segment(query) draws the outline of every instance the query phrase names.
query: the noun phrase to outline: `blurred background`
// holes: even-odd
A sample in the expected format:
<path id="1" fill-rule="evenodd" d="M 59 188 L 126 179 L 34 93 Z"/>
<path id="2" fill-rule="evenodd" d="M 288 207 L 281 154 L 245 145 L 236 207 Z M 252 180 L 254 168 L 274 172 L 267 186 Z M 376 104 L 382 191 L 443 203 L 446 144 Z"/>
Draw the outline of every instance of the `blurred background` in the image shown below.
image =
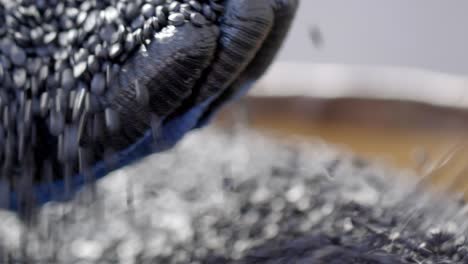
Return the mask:
<path id="1" fill-rule="evenodd" d="M 239 257 L 258 243 L 288 235 L 291 227 L 322 232 L 332 226 L 358 236 L 378 229 L 376 223 L 383 223 L 385 229 L 392 228 L 388 241 L 407 251 L 407 245 L 418 245 L 418 254 L 452 252 L 443 239 L 444 250 L 425 251 L 426 243 L 401 240 L 407 229 L 411 237 L 438 238 L 440 233 L 431 233 L 436 226 L 452 225 L 453 232 L 466 233 L 466 204 L 446 202 L 446 190 L 456 190 L 468 197 L 468 34 L 464 32 L 468 21 L 468 0 L 353 0 L 302 0 L 291 32 L 276 61 L 248 96 L 224 109 L 214 125 L 227 128 L 233 134 L 193 133 L 172 151 L 153 155 L 144 161 L 117 171 L 102 180 L 94 187 L 84 191 L 72 203 L 50 203 L 42 208 L 37 218 L 38 228 L 31 233 L 12 213 L 0 211 L 0 217 L 5 224 L 0 226 L 0 245 L 23 254 L 29 250 L 33 256 L 84 260 L 78 263 L 92 263 L 98 259 L 123 259 L 122 263 L 140 263 L 139 257 L 161 256 L 188 259 L 195 255 L 210 256 L 212 249 Z M 322 141 L 328 144 L 312 144 L 311 152 L 294 151 L 283 146 L 246 133 L 234 133 L 247 126 L 283 140 Z M 413 178 L 417 175 L 443 195 L 419 198 L 419 184 L 408 184 L 404 181 L 388 181 L 386 171 L 390 167 L 388 176 Z M 376 161 L 376 168 L 359 165 L 367 162 L 361 159 L 348 160 L 341 150 L 353 152 L 366 159 Z M 362 212 L 375 212 L 372 219 L 370 228 L 359 219 Z M 350 201 L 364 205 L 363 209 L 346 209 Z M 258 234 L 268 234 L 267 240 L 254 241 Z M 338 146 L 340 151 L 330 150 L 328 143 Z M 264 209 L 272 207 L 267 217 Z M 330 181 L 330 177 L 338 177 L 338 181 Z M 387 218 L 397 225 L 387 224 Z"/>
<path id="2" fill-rule="evenodd" d="M 464 51 L 468 45 L 468 38 L 464 30 L 468 20 L 466 13 L 468 2 L 461 0 L 442 1 L 438 0 L 414 0 L 410 1 L 400 0 L 387 1 L 383 0 L 363 0 L 347 1 L 331 0 L 327 1 L 319 0 L 303 0 L 298 11 L 298 16 L 286 45 L 279 57 L 280 61 L 324 63 L 365 64 L 392 66 L 401 66 L 422 68 L 453 73 L 468 74 L 468 53 Z M 315 43 L 310 41 L 315 38 Z"/>
<path id="3" fill-rule="evenodd" d="M 468 49 L 468 34 L 464 33 L 468 20 L 465 11 L 468 7 L 468 2 L 460 0 L 447 1 L 433 0 L 391 0 L 328 1 L 308 0 L 302 2 L 292 31 L 276 62 L 246 100 L 240 103 L 244 105 L 251 126 L 283 138 L 296 137 L 325 140 L 355 152 L 367 158 L 383 160 L 400 168 L 416 170 L 420 174 L 429 175 L 434 185 L 455 188 L 466 193 L 468 186 L 466 159 L 468 151 L 465 145 L 468 138 Z M 220 123 L 232 117 L 232 106 L 220 118 Z"/>

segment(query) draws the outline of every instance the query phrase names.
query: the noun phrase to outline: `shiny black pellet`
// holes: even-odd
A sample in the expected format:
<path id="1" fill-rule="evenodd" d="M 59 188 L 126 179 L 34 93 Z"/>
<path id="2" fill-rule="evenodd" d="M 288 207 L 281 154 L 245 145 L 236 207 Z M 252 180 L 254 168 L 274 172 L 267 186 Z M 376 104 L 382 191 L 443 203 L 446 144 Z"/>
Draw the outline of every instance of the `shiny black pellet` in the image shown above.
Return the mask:
<path id="1" fill-rule="evenodd" d="M 202 10 L 202 6 L 199 2 L 194 0 L 191 0 L 188 2 L 191 7 L 195 10 L 200 12 Z"/>
<path id="2" fill-rule="evenodd" d="M 30 39 L 27 35 L 23 34 L 20 32 L 15 32 L 13 35 L 13 37 L 16 43 L 21 46 L 28 46 L 30 43 Z"/>
<path id="3" fill-rule="evenodd" d="M 105 23 L 111 23 L 118 22 L 119 17 L 119 13 L 117 9 L 113 6 L 109 6 L 105 8 L 106 9 L 102 12 L 104 19 Z"/>
<path id="4" fill-rule="evenodd" d="M 116 43 L 112 45 L 109 50 L 109 56 L 111 59 L 115 59 L 122 53 L 123 49 L 122 45 L 120 43 Z"/>
<path id="5" fill-rule="evenodd" d="M 133 34 L 127 34 L 125 40 L 125 42 L 124 46 L 126 51 L 129 52 L 133 51 L 136 45 L 136 42 Z"/>
<path id="6" fill-rule="evenodd" d="M 157 6 L 156 9 L 156 16 L 159 22 L 163 24 L 165 24 L 167 23 L 166 8 L 162 6 Z"/>
<path id="7" fill-rule="evenodd" d="M 142 34 L 143 34 L 143 38 L 146 40 L 151 38 L 154 32 L 154 30 L 151 21 L 148 21 L 144 24 Z"/>
<path id="8" fill-rule="evenodd" d="M 134 40 L 135 38 L 136 43 L 141 44 L 142 44 L 144 40 L 142 32 L 142 29 L 139 28 L 132 33 L 133 35 Z"/>
<path id="9" fill-rule="evenodd" d="M 86 61 L 87 57 L 91 54 L 88 51 L 88 49 L 82 48 L 81 48 L 74 54 L 73 55 L 71 59 L 70 58 L 70 62 L 72 65 L 84 61 Z"/>
<path id="10" fill-rule="evenodd" d="M 2 82 L 5 74 L 3 65 L 1 63 L 0 65 L 0 82 Z"/>
<path id="11" fill-rule="evenodd" d="M 159 31 L 160 27 L 158 20 L 156 17 L 153 17 L 150 19 L 151 23 L 152 26 L 155 31 Z"/>
<path id="12" fill-rule="evenodd" d="M 101 108 L 100 103 L 95 95 L 92 94 L 88 94 L 85 98 L 85 111 L 89 113 L 94 113 L 98 112 Z"/>
<path id="13" fill-rule="evenodd" d="M 51 134 L 55 136 L 59 136 L 63 131 L 65 126 L 65 119 L 64 114 L 56 111 L 51 111 L 50 113 L 49 122 L 50 130 Z"/>
<path id="14" fill-rule="evenodd" d="M 108 54 L 107 48 L 101 44 L 97 44 L 94 50 L 94 54 L 95 54 L 97 58 L 104 59 L 106 59 Z"/>
<path id="15" fill-rule="evenodd" d="M 16 87 L 22 89 L 24 86 L 27 80 L 27 73 L 25 69 L 23 68 L 16 68 L 13 72 L 13 80 Z"/>
<path id="16" fill-rule="evenodd" d="M 133 30 L 135 30 L 142 27 L 144 25 L 145 19 L 142 15 L 137 16 L 133 21 L 132 20 L 131 26 Z"/>
<path id="17" fill-rule="evenodd" d="M 180 6 L 181 4 L 179 2 L 176 1 L 172 2 L 169 6 L 169 8 L 168 8 L 170 12 L 178 12 L 180 10 Z"/>
<path id="18" fill-rule="evenodd" d="M 69 65 L 69 63 L 64 59 L 56 59 L 54 66 L 54 74 L 61 74 Z"/>
<path id="19" fill-rule="evenodd" d="M 91 157 L 90 150 L 85 147 L 79 147 L 78 151 L 79 169 L 80 173 L 86 174 L 89 172 L 87 172 L 89 168 L 91 161 Z"/>
<path id="20" fill-rule="evenodd" d="M 39 70 L 42 65 L 42 63 L 41 59 L 36 57 L 36 58 L 29 59 L 26 66 L 27 70 L 30 75 L 35 75 Z"/>
<path id="21" fill-rule="evenodd" d="M 88 125 L 89 117 L 89 113 L 86 113 L 82 114 L 79 120 L 78 129 L 77 139 L 79 145 L 83 145 L 83 143 L 82 141 L 86 134 L 89 128 Z"/>
<path id="22" fill-rule="evenodd" d="M 36 76 L 31 76 L 30 78 L 31 94 L 33 97 L 37 97 L 37 96 L 39 92 L 39 83 Z"/>
<path id="23" fill-rule="evenodd" d="M 57 158 L 60 162 L 64 162 L 65 161 L 64 152 L 64 137 L 63 133 L 59 132 L 61 133 L 59 133 L 55 135 L 57 138 Z"/>
<path id="24" fill-rule="evenodd" d="M 95 55 L 90 55 L 87 59 L 87 67 L 91 73 L 95 73 L 100 70 L 100 65 L 98 60 Z"/>
<path id="25" fill-rule="evenodd" d="M 205 17 L 210 18 L 214 15 L 213 11 L 209 4 L 203 4 L 202 11 L 202 13 Z"/>
<path id="26" fill-rule="evenodd" d="M 0 63 L 3 67 L 5 69 L 10 69 L 12 66 L 12 64 L 11 61 L 8 59 L 9 58 L 3 55 L 0 55 Z"/>
<path id="27" fill-rule="evenodd" d="M 148 3 L 146 4 L 144 4 L 142 8 L 142 13 L 145 18 L 149 18 L 154 16 L 155 14 L 155 10 L 154 6 Z"/>
<path id="28" fill-rule="evenodd" d="M 90 32 L 94 31 L 97 25 L 98 13 L 94 11 L 93 12 L 89 14 L 87 18 L 84 22 L 83 28 L 86 32 Z"/>
<path id="29" fill-rule="evenodd" d="M 21 175 L 41 175 L 39 180 L 68 177 L 76 172 L 71 169 L 79 167 L 80 172 L 92 165 L 93 159 L 103 159 L 102 154 L 113 152 L 107 144 L 109 133 L 117 134 L 123 126 L 118 112 L 109 105 L 109 100 L 120 87 L 122 81 L 119 77 L 120 71 L 125 70 L 125 63 L 134 55 L 144 53 L 159 32 L 169 25 L 182 26 L 186 20 L 196 26 L 204 26 L 220 9 L 221 1 L 167 0 L 97 1 L 22 0 L 12 2 L 11 6 L 0 5 L 0 108 L 0 164 L 2 176 L 13 177 L 10 172 L 18 167 Z M 134 82 L 134 100 L 145 107 L 150 104 L 149 88 L 139 82 Z M 32 151 L 35 147 L 54 148 L 41 152 L 43 164 L 33 164 L 31 160 L 36 160 Z M 98 153 L 93 153 L 97 144 L 101 148 Z M 27 159 L 22 164 L 17 159 Z M 50 168 L 42 173 L 44 166 Z M 88 145 L 80 147 L 81 142 Z M 39 172 L 34 172 L 36 165 Z"/>
<path id="30" fill-rule="evenodd" d="M 87 12 L 83 11 L 81 11 L 78 15 L 76 19 L 77 26 L 80 26 L 81 25 L 86 21 L 87 17 Z"/>
<path id="31" fill-rule="evenodd" d="M 106 108 L 105 111 L 105 123 L 108 130 L 113 133 L 117 132 L 120 128 L 120 120 L 117 112 L 110 108 Z"/>
<path id="32" fill-rule="evenodd" d="M 10 109 L 8 105 L 3 109 L 2 122 L 2 124 L 5 129 L 10 129 L 10 113 L 9 109 Z"/>
<path id="33" fill-rule="evenodd" d="M 112 80 L 113 76 L 112 65 L 110 63 L 106 63 L 103 68 L 103 69 L 105 73 L 105 85 L 106 87 L 110 87 Z"/>
<path id="34" fill-rule="evenodd" d="M 99 33 L 101 40 L 102 40 L 108 43 L 114 43 L 119 38 L 117 29 L 114 25 L 110 24 L 101 28 Z"/>
<path id="35" fill-rule="evenodd" d="M 75 97 L 76 97 L 77 90 L 71 90 L 70 92 L 69 90 L 68 96 L 67 107 L 69 107 L 65 110 L 65 114 L 66 112 L 68 116 L 69 113 L 72 113 L 75 101 Z"/>
<path id="36" fill-rule="evenodd" d="M 86 38 L 84 45 L 83 43 L 83 47 L 90 51 L 93 51 L 98 43 L 99 44 L 100 40 L 101 41 L 97 34 L 95 35 L 91 35 L 87 40 Z"/>
<path id="37" fill-rule="evenodd" d="M 18 66 L 22 66 L 25 64 L 26 60 L 26 54 L 24 50 L 16 45 L 13 45 L 9 51 L 9 56 L 11 60 L 13 63 L 14 64 Z"/>
<path id="38" fill-rule="evenodd" d="M 82 61 L 78 63 L 73 67 L 73 77 L 76 79 L 82 76 L 85 72 L 87 68 L 87 63 L 86 61 Z"/>
<path id="39" fill-rule="evenodd" d="M 168 19 L 171 24 L 177 26 L 183 25 L 185 20 L 184 16 L 182 14 L 178 13 L 174 13 L 170 15 L 169 15 Z"/>
<path id="40" fill-rule="evenodd" d="M 91 82 L 91 91 L 95 94 L 100 95 L 104 93 L 106 86 L 106 79 L 103 73 L 98 73 L 96 74 L 95 74 Z"/>
<path id="41" fill-rule="evenodd" d="M 77 125 L 67 126 L 64 132 L 63 153 L 64 151 L 65 159 L 68 161 L 72 161 L 77 159 L 78 157 L 78 129 Z"/>
<path id="42" fill-rule="evenodd" d="M 127 20 L 131 21 L 139 12 L 139 7 L 136 2 L 130 1 L 132 2 L 128 2 L 124 11 L 126 13 L 124 13 Z"/>
<path id="43" fill-rule="evenodd" d="M 166 1 L 164 0 L 148 0 L 146 1 L 152 4 L 152 5 L 157 6 L 162 4 Z"/>
<path id="44" fill-rule="evenodd" d="M 48 114 L 49 108 L 49 96 L 47 92 L 45 92 L 41 94 L 40 101 L 40 113 L 42 117 L 44 117 Z"/>
<path id="45" fill-rule="evenodd" d="M 121 69 L 121 68 L 119 64 L 112 64 L 111 69 L 112 78 L 111 83 L 114 81 L 116 81 L 119 73 L 120 73 Z"/>
<path id="46" fill-rule="evenodd" d="M 75 79 L 73 70 L 69 68 L 67 68 L 63 70 L 61 76 L 61 84 L 62 88 L 69 90 L 73 89 L 75 84 Z"/>
<path id="47" fill-rule="evenodd" d="M 0 153 L 2 152 L 5 142 L 5 132 L 4 127 L 0 125 Z"/>
<path id="48" fill-rule="evenodd" d="M 39 81 L 42 82 L 46 81 L 49 74 L 49 69 L 48 65 L 42 65 L 39 71 L 38 78 L 39 76 Z"/>
<path id="49" fill-rule="evenodd" d="M 205 25 L 207 21 L 206 20 L 204 16 L 199 13 L 192 13 L 190 16 L 190 21 L 196 26 L 201 26 Z"/>
<path id="50" fill-rule="evenodd" d="M 189 4 L 185 3 L 180 5 L 180 9 L 179 12 L 183 15 L 184 15 L 185 18 L 188 19 L 193 11 Z"/>
<path id="51" fill-rule="evenodd" d="M 54 100 L 55 106 L 55 111 L 59 113 L 63 113 L 65 111 L 66 107 L 67 96 L 66 92 L 62 89 L 57 89 L 56 91 L 55 98 L 55 102 Z"/>
<path id="52" fill-rule="evenodd" d="M 32 108 L 32 102 L 29 98 L 27 101 L 26 99 L 24 110 L 24 120 L 25 128 L 28 129 L 29 129 L 32 121 L 32 113 L 33 115 Z"/>

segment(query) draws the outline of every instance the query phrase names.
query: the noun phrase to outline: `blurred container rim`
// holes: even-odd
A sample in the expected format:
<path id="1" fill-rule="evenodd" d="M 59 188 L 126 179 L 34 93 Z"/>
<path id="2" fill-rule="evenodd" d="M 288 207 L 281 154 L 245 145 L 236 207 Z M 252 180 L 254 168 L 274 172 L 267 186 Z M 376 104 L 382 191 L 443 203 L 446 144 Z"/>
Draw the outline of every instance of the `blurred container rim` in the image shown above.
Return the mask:
<path id="1" fill-rule="evenodd" d="M 250 96 L 267 97 L 308 97 L 329 99 L 342 98 L 355 98 L 410 101 L 454 108 L 468 108 L 468 77 L 415 68 L 386 66 L 374 66 L 331 64 L 319 64 L 281 61 L 274 64 L 251 92 Z"/>

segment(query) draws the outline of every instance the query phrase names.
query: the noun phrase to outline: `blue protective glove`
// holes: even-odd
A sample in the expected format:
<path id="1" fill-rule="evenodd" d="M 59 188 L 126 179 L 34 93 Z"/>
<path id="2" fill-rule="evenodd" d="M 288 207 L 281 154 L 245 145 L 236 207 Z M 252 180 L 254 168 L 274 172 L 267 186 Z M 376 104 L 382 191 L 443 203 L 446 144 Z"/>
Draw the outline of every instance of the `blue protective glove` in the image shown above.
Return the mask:
<path id="1" fill-rule="evenodd" d="M 7 207 L 14 208 L 30 203 L 41 204 L 53 200 L 68 199 L 91 178 L 94 180 L 150 154 L 170 148 L 190 130 L 205 125 L 220 106 L 234 97 L 242 95 L 266 70 L 286 36 L 298 4 L 298 0 L 209 0 L 189 1 L 155 0 L 126 2 L 122 0 L 95 1 L 89 0 L 66 4 L 51 0 L 55 6 L 50 13 L 50 3 L 44 0 L 37 4 L 4 3 L 0 8 L 0 41 L 0 78 L 4 79 L 2 85 L 13 91 L 35 87 L 37 79 L 45 82 L 31 97 L 33 113 L 35 98 L 38 103 L 38 117 L 34 117 L 32 139 L 25 145 L 10 143 L 21 136 L 23 131 L 16 127 L 16 133 L 5 133 L 5 154 L 2 158 L 3 193 L 9 193 Z M 31 28 L 43 28 L 43 37 L 38 41 L 21 41 L 10 27 L 24 29 L 14 21 L 28 22 L 29 15 L 38 20 Z M 32 61 L 34 56 L 52 57 L 45 61 L 55 66 L 48 68 L 50 77 L 39 69 L 28 74 L 23 86 L 22 73 L 14 72 Z M 65 93 L 65 103 L 70 96 L 73 90 L 74 100 L 70 99 L 70 113 L 61 115 L 65 107 L 59 103 Z M 45 90 L 52 100 L 43 108 L 41 102 Z M 47 45 L 63 52 L 48 52 L 41 48 L 47 39 Z M 67 27 L 67 18 L 72 16 L 78 30 Z M 9 160 L 10 153 L 14 153 L 25 160 Z M 49 27 L 56 22 L 56 37 Z M 13 66 L 7 65 L 1 58 L 11 59 Z M 14 100 L 19 101 L 23 94 L 19 93 Z M 11 180 L 19 174 L 22 180 Z M 22 119 L 21 124 L 30 124 Z"/>

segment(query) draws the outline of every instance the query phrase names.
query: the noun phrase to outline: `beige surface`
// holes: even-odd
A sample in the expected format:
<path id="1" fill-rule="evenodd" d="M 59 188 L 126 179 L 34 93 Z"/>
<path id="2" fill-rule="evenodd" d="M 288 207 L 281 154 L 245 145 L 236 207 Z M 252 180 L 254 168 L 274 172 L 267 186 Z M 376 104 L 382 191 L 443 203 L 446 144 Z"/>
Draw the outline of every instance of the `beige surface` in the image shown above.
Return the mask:
<path id="1" fill-rule="evenodd" d="M 326 101 L 309 99 L 294 99 L 250 98 L 246 105 L 249 113 L 249 122 L 252 127 L 283 138 L 305 138 L 309 140 L 323 140 L 354 152 L 366 158 L 381 160 L 393 166 L 416 170 L 437 186 L 443 189 L 456 189 L 465 192 L 468 187 L 467 163 L 468 157 L 468 127 L 465 121 L 468 117 L 465 112 L 459 110 L 447 109 L 409 103 L 391 102 L 366 102 L 358 100 L 348 99 Z M 232 109 L 240 109 L 239 105 L 235 105 L 220 118 L 225 121 L 239 118 L 232 114 Z"/>

